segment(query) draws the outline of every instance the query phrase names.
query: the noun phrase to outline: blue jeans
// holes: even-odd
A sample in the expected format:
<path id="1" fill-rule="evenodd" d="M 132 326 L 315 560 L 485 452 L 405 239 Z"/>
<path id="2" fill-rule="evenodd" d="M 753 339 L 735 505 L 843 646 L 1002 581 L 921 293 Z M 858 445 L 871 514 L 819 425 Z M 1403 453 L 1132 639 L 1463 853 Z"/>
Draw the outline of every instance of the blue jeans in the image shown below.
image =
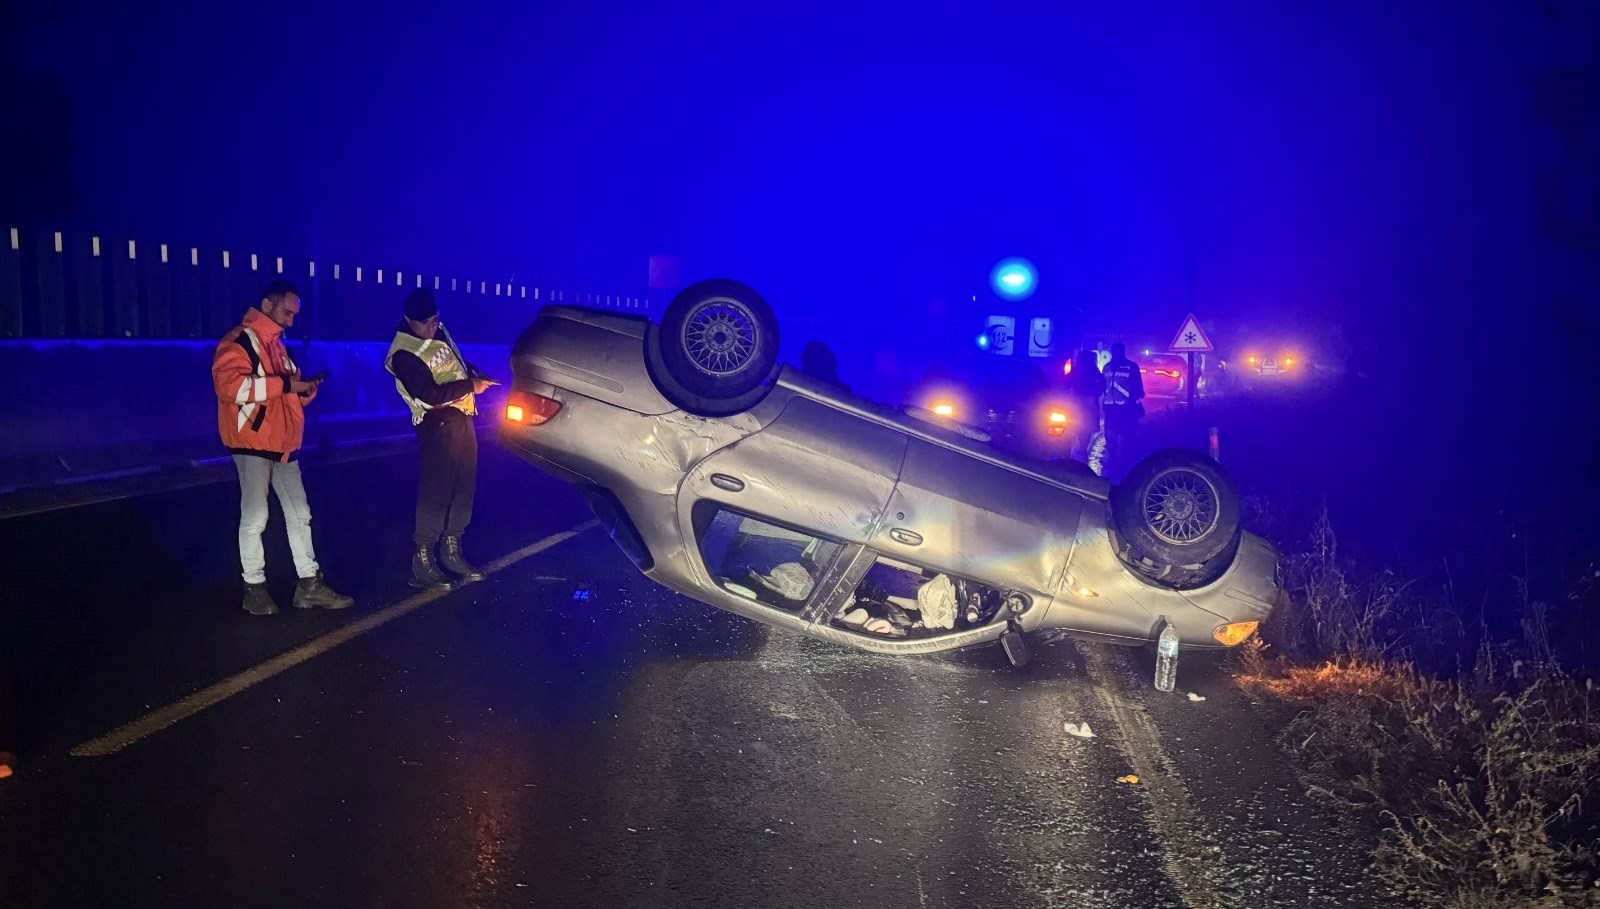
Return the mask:
<path id="1" fill-rule="evenodd" d="M 269 518 L 268 488 L 275 491 L 284 514 L 289 544 L 299 579 L 314 577 L 320 569 L 315 559 L 310 525 L 311 517 L 298 462 L 278 462 L 251 455 L 233 455 L 239 476 L 241 492 L 241 513 L 238 541 L 244 581 L 248 584 L 265 584 L 265 553 L 261 537 Z"/>

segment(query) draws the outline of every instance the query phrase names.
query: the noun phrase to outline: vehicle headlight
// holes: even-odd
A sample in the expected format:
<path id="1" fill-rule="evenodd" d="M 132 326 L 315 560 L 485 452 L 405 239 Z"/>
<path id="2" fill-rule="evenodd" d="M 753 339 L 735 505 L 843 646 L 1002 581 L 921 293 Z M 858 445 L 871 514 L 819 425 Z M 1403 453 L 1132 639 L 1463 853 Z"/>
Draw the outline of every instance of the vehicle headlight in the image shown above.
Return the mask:
<path id="1" fill-rule="evenodd" d="M 1214 639 L 1225 646 L 1232 647 L 1242 642 L 1252 635 L 1258 629 L 1259 621 L 1247 621 L 1226 624 L 1218 626 L 1213 633 Z"/>

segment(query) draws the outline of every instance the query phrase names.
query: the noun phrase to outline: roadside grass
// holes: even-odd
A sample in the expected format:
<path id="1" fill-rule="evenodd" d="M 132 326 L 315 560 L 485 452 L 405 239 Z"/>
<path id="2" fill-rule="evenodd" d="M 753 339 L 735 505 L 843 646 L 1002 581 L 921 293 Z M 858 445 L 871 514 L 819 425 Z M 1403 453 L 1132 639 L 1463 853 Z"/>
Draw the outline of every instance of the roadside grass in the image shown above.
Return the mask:
<path id="1" fill-rule="evenodd" d="M 1425 906 L 1470 909 L 1600 907 L 1600 711 L 1593 682 L 1561 667 L 1551 640 L 1554 608 L 1528 598 L 1526 585 L 1519 586 L 1520 638 L 1495 642 L 1485 627 L 1469 635 L 1448 598 L 1429 597 L 1388 571 L 1364 569 L 1342 553 L 1325 510 L 1304 545 L 1287 551 L 1283 564 L 1284 596 L 1270 621 L 1232 656 L 1240 685 L 1285 715 L 1279 741 L 1309 781 L 1376 824 L 1382 832 L 1374 857 L 1375 872 L 1397 893 Z M 1442 678 L 1417 669 L 1418 648 L 1456 649 L 1459 672 Z M 1561 605 L 1568 614 L 1595 606 L 1597 586 L 1592 576 Z"/>

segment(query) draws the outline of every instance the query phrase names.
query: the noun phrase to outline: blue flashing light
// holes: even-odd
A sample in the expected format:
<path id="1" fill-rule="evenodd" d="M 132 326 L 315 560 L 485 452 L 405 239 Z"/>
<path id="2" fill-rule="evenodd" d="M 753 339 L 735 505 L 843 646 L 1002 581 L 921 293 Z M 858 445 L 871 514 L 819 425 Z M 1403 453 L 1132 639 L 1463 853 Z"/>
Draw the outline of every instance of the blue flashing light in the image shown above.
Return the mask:
<path id="1" fill-rule="evenodd" d="M 991 274 L 991 284 L 995 292 L 1001 297 L 1012 300 L 1022 300 L 1032 295 L 1037 285 L 1037 273 L 1033 263 L 1024 258 L 1012 257 L 1003 260 L 996 264 Z"/>
<path id="2" fill-rule="evenodd" d="M 976 338 L 976 343 L 980 350 L 988 350 L 991 343 L 990 335 L 986 332 L 979 334 Z"/>

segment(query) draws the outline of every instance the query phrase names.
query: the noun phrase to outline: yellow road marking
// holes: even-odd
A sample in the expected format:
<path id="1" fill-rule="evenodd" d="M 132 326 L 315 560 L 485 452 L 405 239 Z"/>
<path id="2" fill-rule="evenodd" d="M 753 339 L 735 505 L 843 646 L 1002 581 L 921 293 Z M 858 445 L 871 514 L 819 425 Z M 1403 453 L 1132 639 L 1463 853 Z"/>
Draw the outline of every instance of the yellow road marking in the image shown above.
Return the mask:
<path id="1" fill-rule="evenodd" d="M 438 600 L 452 592 L 447 590 L 424 590 L 295 648 L 147 714 L 108 733 L 72 748 L 68 754 L 77 757 L 102 756 L 112 754 L 242 692 L 247 689 L 392 621 Z M 486 574 L 493 574 L 597 526 L 598 522 L 590 521 L 569 530 L 551 535 L 493 561 L 484 568 Z"/>

